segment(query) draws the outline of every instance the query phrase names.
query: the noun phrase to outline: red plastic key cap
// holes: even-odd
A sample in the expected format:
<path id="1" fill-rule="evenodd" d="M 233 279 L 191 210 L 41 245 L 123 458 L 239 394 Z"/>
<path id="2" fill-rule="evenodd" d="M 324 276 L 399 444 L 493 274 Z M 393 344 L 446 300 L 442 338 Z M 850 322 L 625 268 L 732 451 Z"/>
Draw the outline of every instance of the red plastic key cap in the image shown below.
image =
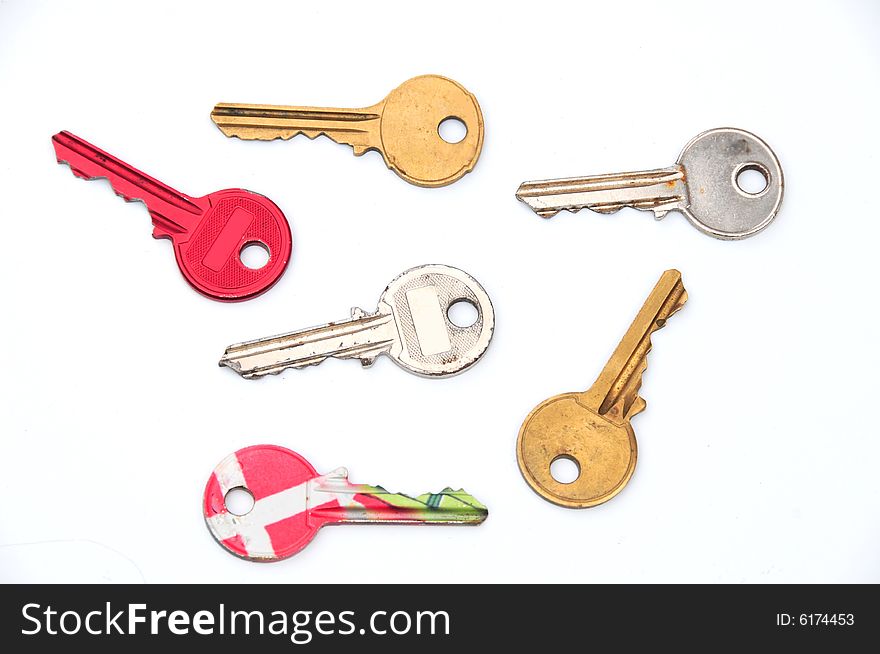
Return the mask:
<path id="1" fill-rule="evenodd" d="M 223 301 L 239 301 L 256 297 L 274 285 L 287 267 L 292 249 L 292 238 L 288 222 L 281 210 L 267 197 L 242 189 L 226 189 L 198 198 L 189 197 L 167 186 L 70 133 L 63 131 L 52 137 L 58 163 L 68 164 L 76 176 L 87 179 L 107 178 L 115 192 L 127 201 L 140 200 L 146 204 L 154 224 L 153 237 L 171 239 L 179 268 L 188 282 L 199 292 L 210 298 Z M 241 251 L 254 243 L 267 249 L 269 260 L 259 269 L 248 268 L 241 260 Z"/>

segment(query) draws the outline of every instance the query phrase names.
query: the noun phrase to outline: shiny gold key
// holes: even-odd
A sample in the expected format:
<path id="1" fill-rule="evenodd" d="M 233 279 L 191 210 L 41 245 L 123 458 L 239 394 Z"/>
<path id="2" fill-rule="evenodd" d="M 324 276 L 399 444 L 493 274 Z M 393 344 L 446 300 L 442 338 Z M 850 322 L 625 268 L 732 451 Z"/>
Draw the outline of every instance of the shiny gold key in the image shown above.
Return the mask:
<path id="1" fill-rule="evenodd" d="M 546 500 L 568 508 L 587 508 L 603 503 L 619 493 L 632 476 L 637 461 L 637 444 L 630 420 L 647 406 L 638 393 L 651 344 L 651 334 L 664 326 L 669 317 L 682 307 L 688 298 L 678 270 L 667 270 L 663 274 L 596 381 L 588 391 L 580 393 L 565 393 L 547 399 L 532 410 L 520 429 L 517 445 L 518 464 L 527 483 Z M 551 474 L 551 463 L 562 458 L 571 460 L 578 466 L 579 476 L 570 483 L 558 482 Z"/>
<path id="2" fill-rule="evenodd" d="M 423 75 L 404 82 L 379 103 L 363 109 L 328 108 L 219 103 L 214 108 L 210 117 L 225 135 L 250 140 L 288 139 L 303 133 L 312 140 L 323 133 L 337 143 L 351 145 L 357 157 L 373 149 L 381 153 L 387 166 L 408 182 L 422 187 L 438 187 L 451 184 L 473 169 L 481 152 L 484 128 L 482 115 L 477 99 L 456 81 L 436 75 Z M 467 131 L 463 139 L 452 144 L 440 136 L 440 124 L 452 118 L 463 123 Z"/>

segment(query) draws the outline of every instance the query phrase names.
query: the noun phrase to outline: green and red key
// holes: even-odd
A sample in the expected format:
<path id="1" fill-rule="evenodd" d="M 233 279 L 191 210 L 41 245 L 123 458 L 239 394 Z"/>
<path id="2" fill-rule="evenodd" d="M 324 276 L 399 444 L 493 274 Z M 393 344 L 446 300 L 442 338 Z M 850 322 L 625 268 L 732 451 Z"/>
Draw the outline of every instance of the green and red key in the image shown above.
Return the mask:
<path id="1" fill-rule="evenodd" d="M 154 237 L 171 239 L 179 268 L 190 285 L 205 296 L 219 301 L 242 301 L 258 296 L 273 286 L 287 268 L 292 248 L 292 237 L 288 222 L 279 207 L 266 197 L 243 189 L 226 189 L 198 198 L 190 197 L 167 186 L 69 132 L 63 131 L 51 137 L 58 162 L 68 164 L 76 176 L 87 179 L 107 178 L 115 192 L 127 201 L 143 200 L 152 218 Z M 251 245 L 261 246 L 268 254 L 268 261 L 259 268 L 248 267 L 241 259 L 242 250 Z"/>
<path id="2" fill-rule="evenodd" d="M 413 497 L 389 492 L 381 487 L 349 483 L 347 469 L 341 468 L 320 476 L 309 462 L 291 450 L 275 445 L 258 445 L 242 449 L 228 456 L 216 467 L 207 484 L 204 496 L 204 517 L 212 536 L 229 552 L 245 559 L 264 562 L 281 560 L 296 554 L 312 540 L 322 526 L 333 524 L 479 525 L 487 518 L 488 510 L 467 492 L 447 488 L 440 492 Z M 244 489 L 254 498 L 253 506 L 240 516 L 227 508 L 227 496 L 236 489 Z"/>

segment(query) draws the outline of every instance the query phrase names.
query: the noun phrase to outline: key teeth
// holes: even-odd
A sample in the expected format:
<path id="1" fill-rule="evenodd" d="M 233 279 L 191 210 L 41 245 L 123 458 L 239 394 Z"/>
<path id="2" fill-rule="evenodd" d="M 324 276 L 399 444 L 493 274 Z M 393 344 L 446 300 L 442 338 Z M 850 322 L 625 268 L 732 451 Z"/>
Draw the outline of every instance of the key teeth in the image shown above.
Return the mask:
<path id="1" fill-rule="evenodd" d="M 315 140 L 321 136 L 325 137 L 338 144 L 351 146 L 355 156 L 361 156 L 375 147 L 366 145 L 348 143 L 327 131 L 303 130 L 295 130 L 285 131 L 274 129 L 268 129 L 264 132 L 260 131 L 255 131 L 246 136 L 242 136 L 242 128 L 225 126 L 217 123 L 215 118 L 215 123 L 222 133 L 227 137 L 243 140 L 273 141 L 278 140 L 288 141 L 302 135 L 311 140 Z"/>
<path id="2" fill-rule="evenodd" d="M 654 323 L 648 334 L 644 352 L 639 362 L 634 369 L 627 384 L 620 391 L 614 403 L 607 408 L 606 415 L 612 416 L 617 420 L 619 415 L 622 419 L 627 420 L 644 411 L 647 405 L 645 400 L 638 395 L 642 385 L 642 379 L 647 367 L 648 356 L 653 349 L 652 336 L 654 332 L 664 327 L 671 316 L 680 310 L 689 298 L 684 287 L 680 274 L 677 270 L 665 271 L 664 275 L 671 273 L 678 274 L 678 279 L 673 288 L 670 297 L 677 292 L 677 297 L 672 303 L 667 305 L 662 315 L 656 318 Z"/>
<path id="3" fill-rule="evenodd" d="M 388 494 L 404 497 L 410 500 L 424 505 L 424 510 L 428 512 L 443 511 L 448 511 L 450 506 L 440 507 L 441 500 L 436 498 L 448 497 L 467 507 L 463 512 L 472 515 L 480 514 L 481 516 L 477 522 L 482 522 L 488 515 L 488 509 L 472 495 L 462 488 L 454 490 L 450 487 L 446 487 L 439 492 L 431 493 L 424 493 L 417 495 L 410 495 L 402 493 L 390 493 Z M 376 487 L 383 492 L 388 493 L 383 487 Z"/>
<path id="4" fill-rule="evenodd" d="M 664 321 L 664 325 L 666 320 L 673 315 L 683 308 L 688 299 L 688 292 L 684 289 L 681 281 L 679 281 L 679 285 L 682 286 L 682 291 L 680 296 L 675 306 L 671 308 L 669 313 Z"/>
<path id="5" fill-rule="evenodd" d="M 483 514 L 483 519 L 488 516 L 488 508 L 480 502 L 472 495 L 462 488 L 454 491 L 451 487 L 447 487 L 438 494 L 452 497 L 460 502 L 469 506 L 476 511 Z"/>
<path id="6" fill-rule="evenodd" d="M 236 356 L 229 354 L 240 345 L 232 345 L 227 348 L 224 354 L 218 362 L 218 367 L 227 367 L 231 369 L 243 378 L 249 380 L 259 379 L 268 375 L 278 376 L 287 369 L 303 369 L 317 365 L 323 362 L 327 357 L 320 358 L 308 363 L 301 363 L 298 365 L 289 365 L 283 364 L 273 367 L 260 369 L 256 368 L 250 369 L 244 369 L 240 360 Z"/>
<path id="7" fill-rule="evenodd" d="M 279 139 L 282 140 L 289 140 L 303 132 L 295 132 L 288 134 L 276 133 L 270 134 L 262 132 L 258 132 L 250 136 L 246 137 L 241 135 L 241 129 L 234 126 L 227 126 L 217 123 L 216 119 L 212 114 L 212 118 L 220 131 L 227 137 L 232 138 L 237 138 L 241 140 L 248 140 L 271 141 Z"/>
<path id="8" fill-rule="evenodd" d="M 125 201 L 131 203 L 139 202 L 145 206 L 152 217 L 154 217 L 145 200 L 135 197 L 127 195 L 123 192 L 117 189 L 110 178 L 104 175 L 92 176 L 74 167 L 66 160 L 58 158 L 57 163 L 68 166 L 75 177 L 88 181 L 95 181 L 102 180 L 106 181 L 116 196 L 121 198 Z M 153 233 L 154 238 L 170 238 L 171 234 L 155 226 Z"/>
<path id="9" fill-rule="evenodd" d="M 630 420 L 636 415 L 642 412 L 646 409 L 646 401 L 641 397 L 637 395 L 634 401 L 624 416 L 626 420 Z M 641 387 L 641 384 L 638 385 Z"/>
<path id="10" fill-rule="evenodd" d="M 481 524 L 488 517 L 488 509 L 471 495 L 462 489 L 456 491 L 448 486 L 438 493 L 424 493 L 417 495 L 388 491 L 385 487 L 376 485 L 351 485 L 347 479 L 347 472 L 343 467 L 333 472 L 314 479 L 312 488 L 317 492 L 337 492 L 351 495 L 353 505 L 357 505 L 354 496 L 359 494 L 369 496 L 381 502 L 392 512 L 400 511 L 404 514 L 397 520 L 392 517 L 386 519 L 410 523 L 441 524 Z"/>
<path id="11" fill-rule="evenodd" d="M 530 194 L 529 189 L 536 186 L 538 182 L 525 182 L 520 185 L 515 195 L 517 199 L 525 204 L 536 214 L 540 217 L 548 220 L 563 211 L 567 211 L 573 214 L 577 213 L 586 207 L 573 205 L 569 206 L 548 207 L 542 206 L 536 201 L 542 194 Z"/>
<path id="12" fill-rule="evenodd" d="M 530 201 L 531 197 L 522 192 L 522 185 L 515 195 L 517 199 L 525 204 L 535 213 L 542 218 L 549 219 L 556 215 L 561 210 L 557 209 L 546 209 L 538 206 Z"/>
<path id="13" fill-rule="evenodd" d="M 649 343 L 648 350 L 643 358 L 638 370 L 634 372 L 635 381 L 633 389 L 629 392 L 624 392 L 621 397 L 622 408 L 622 412 L 624 419 L 630 419 L 645 410 L 647 405 L 645 400 L 639 394 L 642 384 L 642 378 L 644 373 L 647 368 L 647 356 L 652 347 Z M 629 404 L 627 404 L 627 398 L 629 398 Z M 612 407 L 612 411 L 617 410 Z"/>
<path id="14" fill-rule="evenodd" d="M 90 177 L 84 172 L 71 166 L 68 162 L 58 158 L 58 163 L 64 165 L 68 165 L 68 166 L 75 177 L 82 179 L 88 180 L 95 179 Z"/>
<path id="15" fill-rule="evenodd" d="M 572 206 L 561 208 L 544 208 L 536 206 L 523 200 L 533 211 L 537 215 L 541 218 L 545 219 L 549 219 L 554 217 L 563 211 L 566 211 L 572 214 L 575 214 L 581 211 L 583 207 Z"/>

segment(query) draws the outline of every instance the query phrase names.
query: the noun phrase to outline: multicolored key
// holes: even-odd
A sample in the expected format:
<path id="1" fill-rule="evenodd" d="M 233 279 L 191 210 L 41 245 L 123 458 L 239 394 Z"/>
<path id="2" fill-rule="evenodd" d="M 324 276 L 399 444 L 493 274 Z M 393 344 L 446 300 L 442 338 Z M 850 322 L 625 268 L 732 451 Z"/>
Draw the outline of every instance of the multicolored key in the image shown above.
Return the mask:
<path id="1" fill-rule="evenodd" d="M 229 552 L 245 559 L 264 562 L 281 560 L 299 552 L 312 540 L 320 528 L 329 524 L 368 524 L 377 523 L 431 525 L 478 525 L 486 519 L 489 510 L 468 493 L 447 488 L 440 492 L 413 497 L 389 492 L 378 486 L 350 484 L 345 467 L 320 476 L 309 462 L 291 450 L 275 445 L 258 445 L 242 449 L 228 456 L 216 467 L 207 484 L 204 496 L 204 516 L 211 535 Z M 230 512 L 226 505 L 226 496 L 235 489 L 245 489 L 255 501 L 250 511 L 240 515 Z"/>
<path id="2" fill-rule="evenodd" d="M 287 267 L 292 249 L 292 238 L 288 221 L 278 206 L 264 196 L 242 189 L 226 189 L 198 198 L 192 198 L 163 184 L 69 132 L 63 131 L 51 137 L 58 162 L 68 164 L 75 175 L 84 179 L 107 178 L 115 192 L 127 201 L 141 200 L 146 205 L 154 224 L 153 237 L 171 239 L 178 265 L 185 278 L 197 291 L 210 298 L 223 301 L 242 301 L 258 296 L 275 284 Z M 250 245 L 261 246 L 268 254 L 268 261 L 259 268 L 248 267 L 241 259 L 241 252 Z"/>

